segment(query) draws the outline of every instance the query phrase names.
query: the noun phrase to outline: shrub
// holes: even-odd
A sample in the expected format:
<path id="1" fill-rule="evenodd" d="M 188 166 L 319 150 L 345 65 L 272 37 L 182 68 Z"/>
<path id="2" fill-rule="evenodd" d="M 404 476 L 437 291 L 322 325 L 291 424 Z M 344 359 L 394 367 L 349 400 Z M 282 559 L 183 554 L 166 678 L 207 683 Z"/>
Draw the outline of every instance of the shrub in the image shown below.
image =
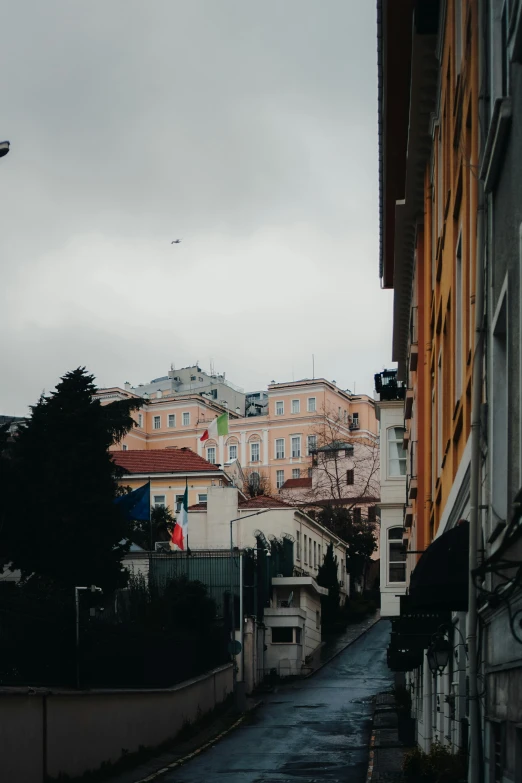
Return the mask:
<path id="1" fill-rule="evenodd" d="M 403 764 L 403 770 L 406 780 L 412 783 L 466 783 L 466 760 L 463 754 L 453 754 L 448 747 L 437 741 L 432 746 L 429 753 L 424 753 L 418 746 L 406 753 Z"/>

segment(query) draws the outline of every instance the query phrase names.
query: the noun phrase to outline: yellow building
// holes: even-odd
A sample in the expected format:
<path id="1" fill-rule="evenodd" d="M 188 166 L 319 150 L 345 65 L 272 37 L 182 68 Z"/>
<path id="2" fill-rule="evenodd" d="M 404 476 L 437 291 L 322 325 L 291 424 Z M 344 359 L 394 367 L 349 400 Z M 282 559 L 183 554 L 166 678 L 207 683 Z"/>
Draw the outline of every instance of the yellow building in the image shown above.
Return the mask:
<path id="1" fill-rule="evenodd" d="M 399 378 L 407 382 L 404 444 L 408 450 L 404 541 L 408 549 L 407 560 L 410 573 L 434 539 L 441 538 L 440 584 L 432 583 L 429 603 L 415 604 L 413 582 L 401 608 L 401 615 L 414 617 L 416 611 L 431 611 L 453 626 L 448 635 L 457 655 L 452 682 L 441 679 L 432 693 L 432 679 L 421 648 L 412 652 L 395 646 L 390 655 L 399 670 L 415 672 L 411 680 L 418 685 L 414 707 L 418 720 L 418 741 L 425 750 L 436 739 L 467 751 L 467 740 L 462 721 L 466 719 L 464 654 L 458 633 L 464 633 L 468 574 L 467 553 L 463 551 L 459 571 L 448 576 L 449 551 L 444 551 L 444 541 L 452 541 L 460 521 L 469 517 L 471 442 L 471 386 L 473 367 L 475 280 L 476 276 L 479 124 L 478 119 L 478 3 L 471 0 L 409 2 L 405 0 L 378 0 L 379 75 L 381 255 L 380 264 L 381 286 L 394 289 L 393 359 L 398 362 Z"/>

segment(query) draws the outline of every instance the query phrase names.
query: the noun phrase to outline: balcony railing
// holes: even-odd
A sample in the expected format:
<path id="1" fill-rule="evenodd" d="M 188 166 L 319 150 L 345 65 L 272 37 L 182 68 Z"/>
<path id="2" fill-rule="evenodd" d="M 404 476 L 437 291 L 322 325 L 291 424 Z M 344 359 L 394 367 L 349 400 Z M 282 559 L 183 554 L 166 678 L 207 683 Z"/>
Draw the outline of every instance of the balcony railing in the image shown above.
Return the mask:
<path id="1" fill-rule="evenodd" d="M 397 370 L 385 370 L 382 372 L 374 375 L 375 387 L 376 392 L 379 393 L 381 401 L 403 400 L 405 398 L 406 390 L 405 382 L 397 380 Z"/>

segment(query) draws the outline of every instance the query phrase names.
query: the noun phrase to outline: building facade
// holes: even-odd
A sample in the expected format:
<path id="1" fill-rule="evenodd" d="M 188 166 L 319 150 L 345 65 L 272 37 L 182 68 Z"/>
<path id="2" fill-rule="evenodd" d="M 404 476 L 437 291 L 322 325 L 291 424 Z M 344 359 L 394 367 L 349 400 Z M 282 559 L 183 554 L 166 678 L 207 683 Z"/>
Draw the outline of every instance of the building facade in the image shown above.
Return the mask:
<path id="1" fill-rule="evenodd" d="M 400 596 L 405 594 L 407 581 L 407 570 L 409 566 L 404 548 L 404 530 L 406 487 L 406 468 L 407 456 L 404 446 L 404 408 L 405 384 L 397 381 L 397 371 L 393 370 L 384 372 L 376 376 L 377 411 L 380 427 L 380 562 L 381 617 L 399 616 L 400 610 Z"/>
<path id="2" fill-rule="evenodd" d="M 287 479 L 308 477 L 312 467 L 312 452 L 326 420 L 333 419 L 339 422 L 339 439 L 355 442 L 375 438 L 377 433 L 374 400 L 366 395 L 356 395 L 340 389 L 332 382 L 322 379 L 270 384 L 265 397 L 257 391 L 259 405 L 249 402 L 249 409 L 260 411 L 260 415 L 246 416 L 240 411 L 224 405 L 219 399 L 210 398 L 207 393 L 184 388 L 178 391 L 168 390 L 174 381 L 166 376 L 153 391 L 154 384 L 149 384 L 150 392 L 144 392 L 138 387 L 100 389 L 97 395 L 102 403 L 133 396 L 144 398 L 144 406 L 135 414 L 136 426 L 114 450 L 158 449 L 188 447 L 214 464 L 224 465 L 237 459 L 246 473 L 257 473 L 266 478 L 269 490 L 274 493 L 281 488 Z M 229 435 L 201 444 L 200 437 L 213 419 L 225 411 L 229 414 Z"/>
<path id="3" fill-rule="evenodd" d="M 387 659 L 394 670 L 406 672 L 412 695 L 418 742 L 426 752 L 436 740 L 473 758 L 469 772 L 473 776 L 479 747 L 477 673 L 470 661 L 478 656 L 477 640 L 468 616 L 469 546 L 471 491 L 473 374 L 477 358 L 475 342 L 479 184 L 479 3 L 468 0 L 410 2 L 378 2 L 381 244 L 380 274 L 382 287 L 394 289 L 392 358 L 398 363 L 398 378 L 406 383 L 402 422 L 406 455 L 403 540 L 406 552 L 403 570 L 407 595 L 395 599 L 396 617 Z M 447 665 L 434 675 L 426 653 L 443 641 L 452 648 Z M 470 698 L 466 700 L 466 676 L 470 684 Z"/>
<path id="4" fill-rule="evenodd" d="M 466 754 L 470 782 L 506 783 L 522 780 L 522 636 L 517 619 L 522 611 L 521 523 L 522 477 L 521 343 L 522 187 L 518 172 L 522 135 L 522 3 L 499 0 L 449 0 L 437 3 L 391 3 L 384 0 L 378 4 L 379 20 L 382 284 L 394 289 L 393 355 L 408 386 L 404 410 L 408 451 L 405 535 L 414 568 L 407 576 L 407 595 L 401 600 L 387 657 L 393 669 L 405 672 L 412 691 L 418 742 L 426 751 L 436 739 Z"/>

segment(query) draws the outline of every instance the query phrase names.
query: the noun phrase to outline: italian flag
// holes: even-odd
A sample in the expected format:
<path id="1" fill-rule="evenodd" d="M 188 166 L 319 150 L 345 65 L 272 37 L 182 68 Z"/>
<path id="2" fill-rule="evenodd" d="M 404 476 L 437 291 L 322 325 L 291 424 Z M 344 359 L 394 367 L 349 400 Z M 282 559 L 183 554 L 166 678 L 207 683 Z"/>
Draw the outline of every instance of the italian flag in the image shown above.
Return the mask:
<path id="1" fill-rule="evenodd" d="M 171 543 L 181 551 L 186 551 L 188 540 L 188 486 L 187 484 L 184 495 L 181 508 L 172 533 Z"/>
<path id="2" fill-rule="evenodd" d="M 224 413 L 213 420 L 209 428 L 204 431 L 200 439 L 202 443 L 210 438 L 214 438 L 221 435 L 225 436 L 228 435 L 228 413 Z"/>

